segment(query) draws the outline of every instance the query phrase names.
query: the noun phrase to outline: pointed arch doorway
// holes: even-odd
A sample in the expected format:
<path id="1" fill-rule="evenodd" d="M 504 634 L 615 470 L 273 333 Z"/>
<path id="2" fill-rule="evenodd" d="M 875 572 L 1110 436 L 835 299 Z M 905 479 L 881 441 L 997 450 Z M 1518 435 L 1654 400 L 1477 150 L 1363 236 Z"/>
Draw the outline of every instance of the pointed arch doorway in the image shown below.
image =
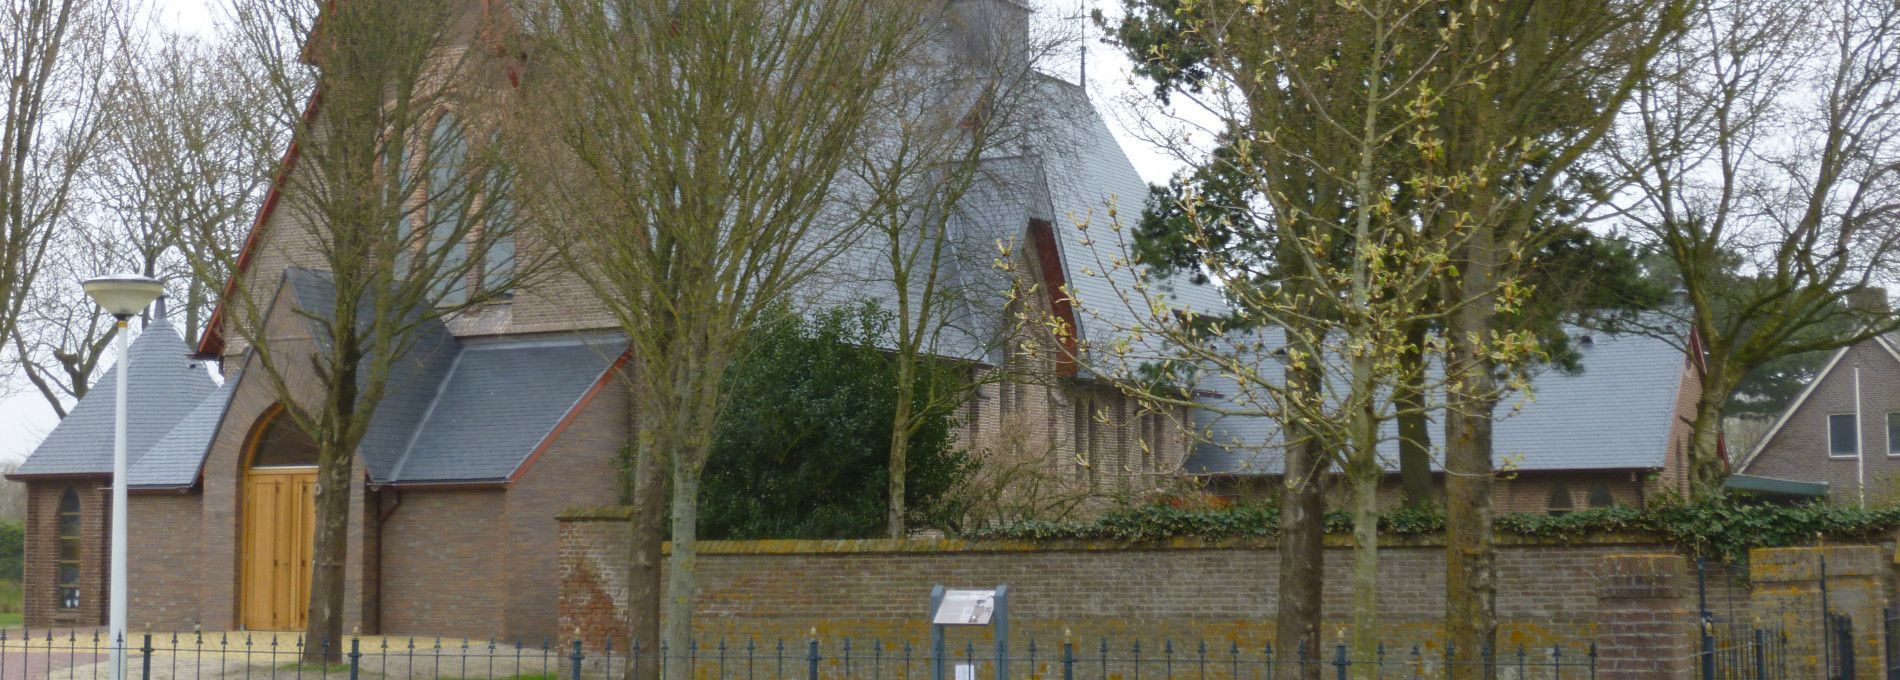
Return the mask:
<path id="1" fill-rule="evenodd" d="M 249 630 L 302 630 L 307 620 L 314 527 L 314 489 L 317 477 L 318 448 L 314 442 L 278 404 L 267 411 L 253 429 L 246 451 L 241 496 L 240 626 Z"/>

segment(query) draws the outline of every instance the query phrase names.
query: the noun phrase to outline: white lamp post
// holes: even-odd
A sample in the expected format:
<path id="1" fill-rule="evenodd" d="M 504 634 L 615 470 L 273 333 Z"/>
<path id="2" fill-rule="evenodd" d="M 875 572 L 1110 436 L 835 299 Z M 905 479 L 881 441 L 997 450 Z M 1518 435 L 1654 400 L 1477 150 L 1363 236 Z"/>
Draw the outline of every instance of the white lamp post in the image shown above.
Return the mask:
<path id="1" fill-rule="evenodd" d="M 82 285 L 87 294 L 118 321 L 115 330 L 118 355 L 111 509 L 111 523 L 109 612 L 110 680 L 124 680 L 126 671 L 127 583 L 127 396 L 130 365 L 127 320 L 150 305 L 163 291 L 163 282 L 147 277 L 130 274 L 98 277 L 84 281 Z"/>

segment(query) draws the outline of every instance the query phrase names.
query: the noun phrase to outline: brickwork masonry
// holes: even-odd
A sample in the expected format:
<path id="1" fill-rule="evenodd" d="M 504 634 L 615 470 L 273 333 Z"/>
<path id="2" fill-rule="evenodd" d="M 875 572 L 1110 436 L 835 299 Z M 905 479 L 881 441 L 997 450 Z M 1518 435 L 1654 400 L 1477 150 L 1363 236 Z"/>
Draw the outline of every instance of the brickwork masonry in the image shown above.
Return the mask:
<path id="1" fill-rule="evenodd" d="M 920 641 L 927 639 L 927 597 L 932 585 L 977 587 L 1008 583 L 1012 589 L 1012 636 L 1058 643 L 1066 633 L 1090 644 L 1102 636 L 1121 641 L 1206 641 L 1256 650 L 1271 639 L 1278 561 L 1270 540 L 1207 541 L 1184 539 L 1136 547 L 1112 542 L 1046 543 L 917 539 L 907 540 L 702 542 L 696 627 L 705 644 L 753 638 L 765 643 L 802 640 L 815 630 L 820 637 Z M 1567 545 L 1506 539 L 1499 549 L 1500 646 L 1536 650 L 1558 643 L 1572 650 L 1594 638 L 1602 621 L 1598 580 L 1605 558 L 1620 554 L 1669 552 L 1646 536 L 1603 536 Z M 623 637 L 625 514 L 614 511 L 566 513 L 561 526 L 561 636 L 585 640 L 590 647 Z M 1441 624 L 1445 607 L 1443 543 L 1433 539 L 1396 540 L 1382 552 L 1381 605 L 1393 643 L 1418 644 L 1426 654 L 1442 654 Z M 1337 540 L 1327 549 L 1325 602 L 1328 636 L 1343 632 L 1351 597 L 1349 544 Z"/>

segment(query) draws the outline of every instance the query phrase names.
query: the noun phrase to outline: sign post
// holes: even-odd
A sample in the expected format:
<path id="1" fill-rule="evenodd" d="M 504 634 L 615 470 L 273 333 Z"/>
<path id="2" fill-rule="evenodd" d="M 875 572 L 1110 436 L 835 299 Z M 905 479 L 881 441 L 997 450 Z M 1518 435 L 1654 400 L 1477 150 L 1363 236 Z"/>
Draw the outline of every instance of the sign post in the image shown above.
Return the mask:
<path id="1" fill-rule="evenodd" d="M 947 653 L 946 628 L 952 626 L 992 626 L 995 645 L 994 667 L 996 680 L 1006 680 L 1008 676 L 1009 649 L 1008 644 L 1008 585 L 1001 585 L 989 590 L 946 589 L 943 585 L 935 585 L 931 592 L 931 646 L 933 658 L 931 669 L 931 680 L 944 680 Z M 959 672 L 954 680 L 975 680 Z"/>

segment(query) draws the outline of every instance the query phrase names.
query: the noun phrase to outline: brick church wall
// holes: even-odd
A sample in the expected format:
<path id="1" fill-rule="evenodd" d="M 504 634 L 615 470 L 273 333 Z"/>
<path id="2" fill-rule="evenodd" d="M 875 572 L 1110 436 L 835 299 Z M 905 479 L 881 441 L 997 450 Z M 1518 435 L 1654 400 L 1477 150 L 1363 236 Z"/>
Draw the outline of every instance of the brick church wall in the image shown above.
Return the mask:
<path id="1" fill-rule="evenodd" d="M 152 630 L 190 630 L 202 622 L 200 603 L 204 586 L 201 506 L 198 495 L 172 492 L 161 494 L 135 494 L 128 497 L 128 552 L 132 558 L 128 565 L 128 619 Z"/>
<path id="2" fill-rule="evenodd" d="M 102 476 L 59 480 L 33 481 L 28 483 L 27 523 L 24 532 L 23 598 L 24 624 L 30 628 L 99 626 L 105 624 L 106 610 L 109 509 L 109 491 L 106 478 Z M 60 608 L 58 600 L 58 510 L 62 497 L 69 488 L 76 492 L 80 510 L 80 605 L 74 609 Z"/>

